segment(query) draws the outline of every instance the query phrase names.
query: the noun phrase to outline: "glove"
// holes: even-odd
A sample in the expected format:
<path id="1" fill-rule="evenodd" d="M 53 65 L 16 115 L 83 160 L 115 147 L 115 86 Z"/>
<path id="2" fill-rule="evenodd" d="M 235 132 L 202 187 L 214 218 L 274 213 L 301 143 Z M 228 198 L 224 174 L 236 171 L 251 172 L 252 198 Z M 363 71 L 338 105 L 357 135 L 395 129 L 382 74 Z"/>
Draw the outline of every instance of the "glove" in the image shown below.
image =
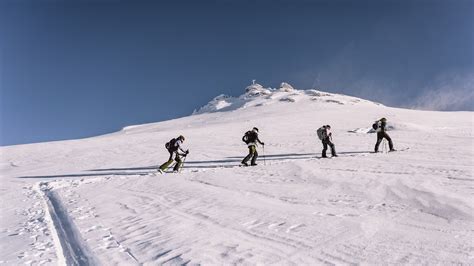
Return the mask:
<path id="1" fill-rule="evenodd" d="M 266 145 L 263 143 L 265 142 L 260 143 L 262 144 L 262 146 Z"/>
<path id="2" fill-rule="evenodd" d="M 189 154 L 189 150 L 186 150 L 185 154 L 188 155 Z"/>

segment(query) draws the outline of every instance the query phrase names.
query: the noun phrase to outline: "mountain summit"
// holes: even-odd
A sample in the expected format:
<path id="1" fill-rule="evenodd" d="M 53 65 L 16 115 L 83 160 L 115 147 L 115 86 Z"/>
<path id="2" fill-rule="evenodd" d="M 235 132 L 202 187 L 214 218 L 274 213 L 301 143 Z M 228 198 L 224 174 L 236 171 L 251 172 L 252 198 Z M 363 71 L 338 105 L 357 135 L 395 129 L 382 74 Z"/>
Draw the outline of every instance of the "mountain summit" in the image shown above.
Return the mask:
<path id="1" fill-rule="evenodd" d="M 241 108 L 255 107 L 259 106 L 282 103 L 312 102 L 315 104 L 327 104 L 350 105 L 360 104 L 369 105 L 381 105 L 381 104 L 358 98 L 344 95 L 325 92 L 313 89 L 303 90 L 296 89 L 288 83 L 282 82 L 279 88 L 267 88 L 257 83 L 246 86 L 244 94 L 237 97 L 234 97 L 222 94 L 212 99 L 209 103 L 193 112 L 193 114 L 199 114 L 217 112 L 232 111 Z"/>

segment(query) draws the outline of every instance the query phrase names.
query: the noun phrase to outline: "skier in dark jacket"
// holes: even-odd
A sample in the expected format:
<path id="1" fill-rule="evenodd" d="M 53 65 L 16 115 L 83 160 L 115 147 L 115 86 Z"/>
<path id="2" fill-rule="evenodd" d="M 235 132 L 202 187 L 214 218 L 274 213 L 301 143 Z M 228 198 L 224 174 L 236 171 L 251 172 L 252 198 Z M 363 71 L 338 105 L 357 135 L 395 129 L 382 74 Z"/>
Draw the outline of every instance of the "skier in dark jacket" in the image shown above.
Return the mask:
<path id="1" fill-rule="evenodd" d="M 180 136 L 171 140 L 167 143 L 165 145 L 166 148 L 170 154 L 169 159 L 168 161 L 163 164 L 159 167 L 158 172 L 163 173 L 173 162 L 173 155 L 174 157 L 174 161 L 176 161 L 176 163 L 173 169 L 173 172 L 178 172 L 182 164 L 182 162 L 181 158 L 186 156 L 189 154 L 189 150 L 183 150 L 181 146 L 185 140 L 184 136 L 180 135 Z"/>
<path id="2" fill-rule="evenodd" d="M 257 149 L 256 148 L 258 143 L 262 145 L 264 145 L 264 143 L 259 140 L 258 135 L 258 128 L 254 127 L 251 131 L 247 131 L 243 137 L 242 136 L 242 141 L 246 143 L 249 149 L 249 154 L 243 159 L 241 163 L 245 166 L 249 166 L 247 162 L 251 159 L 251 165 L 253 166 L 257 165 L 256 162 L 258 155 Z"/>
<path id="3" fill-rule="evenodd" d="M 332 136 L 331 129 L 330 125 L 326 125 L 319 128 L 317 132 L 318 136 L 322 142 L 323 146 L 322 154 L 322 158 L 327 158 L 326 153 L 328 146 L 332 149 L 331 150 L 332 157 L 338 157 L 336 153 L 335 146 L 333 142 L 332 141 Z"/>
<path id="4" fill-rule="evenodd" d="M 374 150 L 376 154 L 377 152 L 380 144 L 384 137 L 389 142 L 389 146 L 390 152 L 395 151 L 394 146 L 393 148 L 393 143 L 389 135 L 387 134 L 386 129 L 386 118 L 381 118 L 381 119 L 375 122 L 373 126 L 377 133 L 377 141 L 375 145 L 375 149 Z"/>

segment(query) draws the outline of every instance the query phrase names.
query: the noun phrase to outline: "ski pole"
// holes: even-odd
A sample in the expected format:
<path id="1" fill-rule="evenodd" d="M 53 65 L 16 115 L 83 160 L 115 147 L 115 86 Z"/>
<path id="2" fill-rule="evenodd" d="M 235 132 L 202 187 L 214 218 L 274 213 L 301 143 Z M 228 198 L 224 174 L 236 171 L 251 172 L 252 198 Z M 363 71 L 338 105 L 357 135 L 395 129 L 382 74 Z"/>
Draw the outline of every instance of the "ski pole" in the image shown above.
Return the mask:
<path id="1" fill-rule="evenodd" d="M 181 172 L 184 167 L 184 165 L 187 157 L 185 154 L 183 161 L 183 162 L 179 170 L 179 173 L 181 173 Z"/>
<path id="2" fill-rule="evenodd" d="M 264 145 L 262 145 L 263 151 L 264 165 L 265 167 L 266 165 L 266 159 Z"/>

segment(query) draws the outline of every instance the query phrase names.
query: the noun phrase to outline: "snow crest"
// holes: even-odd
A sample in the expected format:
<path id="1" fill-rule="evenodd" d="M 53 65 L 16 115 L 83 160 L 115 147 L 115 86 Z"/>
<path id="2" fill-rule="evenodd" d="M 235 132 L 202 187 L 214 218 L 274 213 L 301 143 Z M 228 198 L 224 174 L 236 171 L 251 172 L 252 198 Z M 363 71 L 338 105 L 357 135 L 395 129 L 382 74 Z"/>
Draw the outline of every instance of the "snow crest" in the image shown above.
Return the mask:
<path id="1" fill-rule="evenodd" d="M 323 105 L 335 105 L 354 105 L 358 104 L 375 105 L 380 105 L 379 103 L 375 103 L 370 101 L 354 97 L 325 92 L 313 89 L 305 90 L 299 90 L 295 88 L 287 82 L 282 82 L 278 89 L 264 87 L 263 85 L 257 83 L 246 86 L 244 94 L 237 97 L 230 96 L 222 94 L 216 97 L 204 106 L 194 111 L 192 115 L 217 112 L 234 111 L 241 108 L 256 106 L 256 107 L 278 103 L 294 103 L 302 101 L 307 101 Z"/>

